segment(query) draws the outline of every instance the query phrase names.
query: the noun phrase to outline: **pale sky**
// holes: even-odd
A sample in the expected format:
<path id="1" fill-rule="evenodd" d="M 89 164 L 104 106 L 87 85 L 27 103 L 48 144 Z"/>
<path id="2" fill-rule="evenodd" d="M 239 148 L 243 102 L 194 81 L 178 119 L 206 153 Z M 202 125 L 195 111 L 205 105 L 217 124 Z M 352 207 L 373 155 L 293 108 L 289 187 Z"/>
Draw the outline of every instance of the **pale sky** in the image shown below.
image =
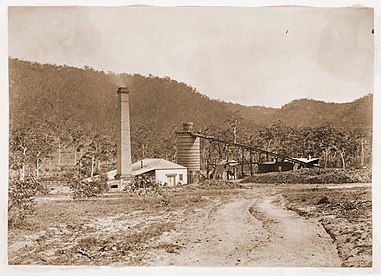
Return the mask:
<path id="1" fill-rule="evenodd" d="M 309 98 L 333 102 L 348 102 L 373 91 L 373 9 L 357 8 L 253 7 L 249 8 L 229 7 L 173 7 L 167 8 L 132 7 L 9 7 L 9 56 L 46 63 L 64 64 L 80 67 L 86 65 L 107 71 L 167 76 L 195 87 L 201 93 L 213 98 L 249 105 L 261 105 L 279 107 L 297 98 Z"/>

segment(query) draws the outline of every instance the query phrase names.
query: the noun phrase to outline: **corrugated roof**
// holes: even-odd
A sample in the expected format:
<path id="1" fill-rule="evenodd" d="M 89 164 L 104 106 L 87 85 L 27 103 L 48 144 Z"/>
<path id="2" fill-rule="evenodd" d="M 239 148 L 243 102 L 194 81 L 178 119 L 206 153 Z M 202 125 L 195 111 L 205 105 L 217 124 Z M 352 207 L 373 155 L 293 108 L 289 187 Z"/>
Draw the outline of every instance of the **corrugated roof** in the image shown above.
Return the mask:
<path id="1" fill-rule="evenodd" d="M 294 158 L 294 159 L 307 163 L 309 163 L 319 160 L 319 158 L 308 158 L 310 159 L 306 158 Z"/>
<path id="2" fill-rule="evenodd" d="M 132 171 L 133 175 L 137 175 L 154 170 L 173 169 L 185 169 L 187 168 L 183 166 L 169 161 L 164 159 L 158 159 L 152 158 L 154 159 L 144 159 L 139 161 L 132 164 Z"/>
<path id="3" fill-rule="evenodd" d="M 185 169 L 187 168 L 183 166 L 163 159 L 152 158 L 150 159 L 144 159 L 139 161 L 132 164 L 132 173 L 134 176 L 142 174 L 151 171 L 155 170 L 176 169 Z M 112 171 L 107 172 L 107 178 L 109 179 L 113 179 L 116 174 L 116 170 L 112 170 Z"/>

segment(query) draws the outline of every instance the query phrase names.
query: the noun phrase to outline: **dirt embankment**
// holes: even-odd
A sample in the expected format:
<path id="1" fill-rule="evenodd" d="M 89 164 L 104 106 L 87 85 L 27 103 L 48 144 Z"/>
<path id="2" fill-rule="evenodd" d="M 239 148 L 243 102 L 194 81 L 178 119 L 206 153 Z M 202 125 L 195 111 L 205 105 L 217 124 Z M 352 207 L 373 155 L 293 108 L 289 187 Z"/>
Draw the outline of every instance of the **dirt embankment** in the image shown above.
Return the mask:
<path id="1" fill-rule="evenodd" d="M 302 169 L 293 171 L 279 172 L 275 172 L 259 174 L 244 179 L 241 183 L 283 184 L 330 184 L 353 183 L 370 183 L 372 179 L 372 173 L 370 169 L 349 169 L 345 170 L 339 169 L 332 169 L 314 168 L 312 169 Z"/>
<path id="2" fill-rule="evenodd" d="M 284 190 L 287 208 L 294 211 L 304 217 L 311 219 L 318 219 L 325 229 L 333 239 L 344 267 L 368 267 L 372 266 L 372 211 L 371 186 L 358 187 L 342 186 L 337 187 L 315 188 L 292 190 Z"/>

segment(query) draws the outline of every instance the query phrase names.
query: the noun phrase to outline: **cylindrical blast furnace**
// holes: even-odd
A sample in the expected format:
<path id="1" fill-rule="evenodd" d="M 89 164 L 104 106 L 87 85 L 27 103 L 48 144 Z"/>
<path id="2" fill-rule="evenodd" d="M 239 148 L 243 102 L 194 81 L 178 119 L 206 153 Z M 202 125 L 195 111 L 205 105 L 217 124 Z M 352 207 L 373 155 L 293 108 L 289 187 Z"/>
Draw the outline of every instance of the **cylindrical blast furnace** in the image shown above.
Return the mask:
<path id="1" fill-rule="evenodd" d="M 181 165 L 186 167 L 188 171 L 188 182 L 190 183 L 194 181 L 196 177 L 200 170 L 200 138 L 192 136 L 191 134 L 193 130 L 193 122 L 187 122 L 183 124 L 183 130 L 179 132 L 176 132 L 177 136 L 177 163 Z"/>

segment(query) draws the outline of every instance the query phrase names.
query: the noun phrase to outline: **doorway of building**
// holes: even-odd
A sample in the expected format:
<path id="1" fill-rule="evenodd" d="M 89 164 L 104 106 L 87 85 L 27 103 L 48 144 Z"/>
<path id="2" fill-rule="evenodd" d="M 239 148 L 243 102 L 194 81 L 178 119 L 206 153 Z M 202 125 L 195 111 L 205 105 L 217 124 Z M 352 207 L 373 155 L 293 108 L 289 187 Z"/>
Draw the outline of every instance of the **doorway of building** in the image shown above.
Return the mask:
<path id="1" fill-rule="evenodd" d="M 168 183 L 169 186 L 175 186 L 176 184 L 176 176 L 175 174 L 173 175 L 167 175 Z"/>

